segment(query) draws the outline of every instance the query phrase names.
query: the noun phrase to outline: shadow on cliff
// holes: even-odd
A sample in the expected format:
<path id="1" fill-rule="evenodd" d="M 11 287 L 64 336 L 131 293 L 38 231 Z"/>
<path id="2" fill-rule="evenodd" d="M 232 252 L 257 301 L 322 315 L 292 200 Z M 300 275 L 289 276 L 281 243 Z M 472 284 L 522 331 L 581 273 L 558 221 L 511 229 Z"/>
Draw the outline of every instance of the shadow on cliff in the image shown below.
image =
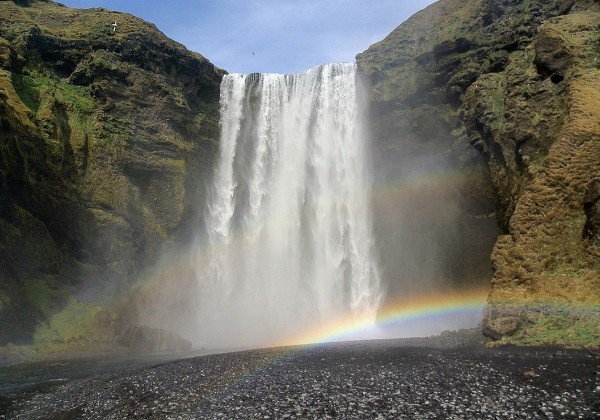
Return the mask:
<path id="1" fill-rule="evenodd" d="M 493 204 L 484 205 L 472 198 L 473 178 L 456 153 L 429 145 L 420 145 L 381 152 L 381 144 L 375 143 L 375 181 L 373 205 L 374 231 L 382 266 L 382 274 L 387 291 L 384 304 L 389 304 L 397 300 L 443 293 L 447 291 L 456 291 L 488 288 L 491 276 L 490 253 L 498 233 Z M 407 131 L 404 135 L 409 138 L 414 135 Z"/>

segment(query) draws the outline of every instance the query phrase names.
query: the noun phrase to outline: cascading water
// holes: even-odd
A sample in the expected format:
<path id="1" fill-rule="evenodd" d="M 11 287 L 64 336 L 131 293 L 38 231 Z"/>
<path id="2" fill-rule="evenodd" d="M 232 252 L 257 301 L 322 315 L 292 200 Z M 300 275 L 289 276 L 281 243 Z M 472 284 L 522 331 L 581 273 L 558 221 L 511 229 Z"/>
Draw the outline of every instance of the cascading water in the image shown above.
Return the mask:
<path id="1" fill-rule="evenodd" d="M 206 215 L 207 234 L 209 243 L 208 261 L 196 265 L 201 294 L 198 309 L 200 325 L 198 345 L 212 346 L 271 344 L 337 317 L 352 316 L 362 321 L 375 319 L 381 297 L 379 273 L 373 254 L 370 207 L 370 176 L 361 108 L 358 98 L 359 86 L 355 64 L 328 64 L 294 75 L 260 74 L 225 76 L 221 86 L 221 147 Z"/>

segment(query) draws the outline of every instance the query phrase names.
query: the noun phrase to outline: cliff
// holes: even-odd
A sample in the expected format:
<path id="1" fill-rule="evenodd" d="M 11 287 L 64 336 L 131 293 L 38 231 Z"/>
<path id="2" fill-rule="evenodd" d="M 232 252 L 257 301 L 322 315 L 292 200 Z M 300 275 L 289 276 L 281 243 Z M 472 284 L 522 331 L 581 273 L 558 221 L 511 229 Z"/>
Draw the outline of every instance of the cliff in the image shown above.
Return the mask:
<path id="1" fill-rule="evenodd" d="M 495 341 L 527 344 L 550 343 L 598 346 L 600 342 L 600 263 L 598 227 L 600 156 L 597 152 L 600 141 L 600 41 L 600 2 L 568 0 L 532 1 L 441 0 L 412 17 L 379 43 L 357 56 L 358 64 L 371 83 L 370 97 L 373 105 L 375 161 L 401 162 L 400 168 L 390 165 L 378 176 L 386 178 L 415 161 L 422 165 L 427 156 L 434 162 L 426 171 L 444 166 L 461 175 L 453 182 L 459 218 L 466 228 L 456 235 L 458 277 L 472 270 L 484 274 L 486 265 L 490 266 L 491 288 L 488 308 L 484 321 L 484 333 Z M 376 210 L 376 223 L 389 229 L 393 216 Z M 492 214 L 498 230 L 476 226 Z M 488 249 L 470 249 L 468 243 L 473 240 Z M 445 199 L 432 203 L 448 207 Z M 408 161 L 404 156 L 408 153 L 418 158 Z"/>
<path id="2" fill-rule="evenodd" d="M 357 56 L 359 68 L 369 83 L 375 175 L 374 204 L 375 229 L 390 300 L 452 287 L 490 287 L 489 302 L 483 332 L 498 343 L 600 345 L 600 77 L 600 2 L 591 0 L 441 0 L 407 20 L 383 40 Z M 217 151 L 219 86 L 223 71 L 163 35 L 153 25 L 126 14 L 101 9 L 75 10 L 50 1 L 4 1 L 0 1 L 0 326 L 0 343 L 28 343 L 88 348 L 111 340 L 132 347 L 157 345 L 165 349 L 178 342 L 165 331 L 126 326 L 125 315 L 135 321 L 135 309 L 114 307 L 114 297 L 123 294 L 162 255 L 186 246 L 204 203 L 204 183 Z M 125 303 L 151 310 L 161 304 L 161 293 L 177 301 L 157 271 L 158 294 L 142 290 Z M 193 280 L 183 266 L 171 288 Z"/>
<path id="3" fill-rule="evenodd" d="M 93 328 L 114 332 L 123 322 L 113 313 L 92 306 L 125 291 L 136 277 L 165 251 L 189 240 L 190 223 L 198 218 L 197 209 L 202 207 L 204 191 L 203 180 L 212 162 L 218 138 L 219 88 L 222 72 L 201 56 L 167 38 L 151 24 L 127 14 L 100 9 L 77 10 L 49 1 L 0 1 L 0 326 L 0 343 L 28 343 L 52 332 L 55 341 L 78 340 L 76 332 L 61 338 L 60 326 L 51 325 L 59 311 L 87 311 Z M 79 301 L 90 303 L 82 307 Z"/>

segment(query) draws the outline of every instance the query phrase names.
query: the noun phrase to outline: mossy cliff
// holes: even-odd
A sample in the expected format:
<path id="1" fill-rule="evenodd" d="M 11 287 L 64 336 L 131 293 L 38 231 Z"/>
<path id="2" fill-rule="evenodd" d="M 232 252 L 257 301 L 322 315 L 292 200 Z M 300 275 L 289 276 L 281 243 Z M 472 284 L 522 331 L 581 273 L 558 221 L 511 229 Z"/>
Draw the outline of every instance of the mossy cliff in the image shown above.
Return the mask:
<path id="1" fill-rule="evenodd" d="M 468 287 L 492 286 L 483 331 L 496 342 L 600 345 L 600 85 L 600 0 L 441 0 L 417 14 L 356 58 L 369 85 L 375 169 L 375 228 L 390 296 L 432 292 L 442 285 Z M 76 10 L 48 1 L 0 1 L 0 343 L 34 343 L 34 349 L 87 349 L 107 345 L 166 348 L 187 346 L 164 331 L 128 326 L 105 302 L 129 289 L 132 282 L 164 252 L 185 244 L 204 204 L 204 183 L 217 149 L 219 84 L 223 73 L 201 56 L 168 39 L 152 25 L 130 15 L 100 9 Z M 159 293 L 146 296 L 142 290 L 128 302 L 160 305 Z M 193 282 L 193 274 L 181 266 L 180 282 Z M 161 291 L 171 294 L 159 280 Z"/>
<path id="2" fill-rule="evenodd" d="M 402 162 L 406 152 L 416 156 L 432 156 L 435 168 L 443 164 L 464 175 L 455 185 L 460 200 L 459 213 L 467 226 L 457 238 L 458 274 L 472 269 L 483 274 L 491 252 L 491 289 L 483 332 L 498 342 L 600 345 L 600 153 L 600 1 L 566 0 L 537 1 L 441 0 L 412 17 L 383 40 L 357 57 L 360 68 L 370 81 L 376 160 Z M 476 225 L 492 210 L 498 230 L 481 230 Z M 469 240 L 492 244 L 489 249 L 469 250 Z M 391 216 L 376 211 L 377 223 L 389 227 Z"/>
<path id="3" fill-rule="evenodd" d="M 190 226 L 203 202 L 204 187 L 202 183 L 215 154 L 218 136 L 219 86 L 223 72 L 199 55 L 170 40 L 152 25 L 133 16 L 101 9 L 75 10 L 50 1 L 0 1 L 0 344 L 31 342 L 35 330 L 48 324 L 51 317 L 67 305 L 73 306 L 70 296 L 75 294 L 84 302 L 90 295 L 77 295 L 82 290 L 107 297 L 127 289 L 130 282 L 166 248 L 187 241 Z M 88 310 L 96 316 L 96 307 L 89 305 Z"/>

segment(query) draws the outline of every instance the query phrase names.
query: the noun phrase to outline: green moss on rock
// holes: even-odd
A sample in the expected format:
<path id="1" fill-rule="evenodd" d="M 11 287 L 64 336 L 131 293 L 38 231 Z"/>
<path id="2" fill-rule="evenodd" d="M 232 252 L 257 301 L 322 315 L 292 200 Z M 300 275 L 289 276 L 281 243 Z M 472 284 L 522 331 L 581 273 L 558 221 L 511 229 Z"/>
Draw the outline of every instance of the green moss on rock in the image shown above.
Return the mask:
<path id="1" fill-rule="evenodd" d="M 201 56 L 170 40 L 149 23 L 130 15 L 102 9 L 75 10 L 51 1 L 32 1 L 27 4 L 3 1 L 0 16 L 0 229 L 10 234 L 0 236 L 0 281 L 7 287 L 0 287 L 0 293 L 7 297 L 0 313 L 0 322 L 12 327 L 0 330 L 0 343 L 32 341 L 37 321 L 47 320 L 49 330 L 43 330 L 46 337 L 52 335 L 49 318 L 59 310 L 65 298 L 82 287 L 93 287 L 99 296 L 123 293 L 143 268 L 155 261 L 166 244 L 186 241 L 190 222 L 197 219 L 197 208 L 202 205 L 204 190 L 196 185 L 208 172 L 218 138 L 219 86 L 223 73 Z M 110 24 L 116 19 L 120 23 L 115 33 Z M 20 305 L 28 315 L 18 317 Z M 62 341 L 68 340 L 63 333 L 57 333 Z"/>
<path id="2" fill-rule="evenodd" d="M 44 318 L 50 317 L 60 306 L 66 295 L 66 291 L 60 288 L 60 284 L 56 284 L 56 281 L 50 277 L 46 279 L 33 279 L 25 282 L 24 287 L 26 298 L 30 303 L 32 307 L 36 308 Z"/>
<path id="3" fill-rule="evenodd" d="M 117 321 L 117 314 L 110 314 L 98 306 L 83 303 L 72 298 L 67 306 L 57 313 L 49 318 L 48 323 L 41 324 L 36 330 L 34 337 L 34 343 L 39 346 L 44 345 L 61 345 L 83 340 L 93 341 L 102 337 L 105 333 L 103 330 L 105 321 Z"/>

